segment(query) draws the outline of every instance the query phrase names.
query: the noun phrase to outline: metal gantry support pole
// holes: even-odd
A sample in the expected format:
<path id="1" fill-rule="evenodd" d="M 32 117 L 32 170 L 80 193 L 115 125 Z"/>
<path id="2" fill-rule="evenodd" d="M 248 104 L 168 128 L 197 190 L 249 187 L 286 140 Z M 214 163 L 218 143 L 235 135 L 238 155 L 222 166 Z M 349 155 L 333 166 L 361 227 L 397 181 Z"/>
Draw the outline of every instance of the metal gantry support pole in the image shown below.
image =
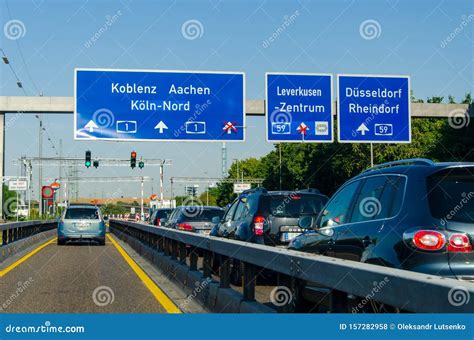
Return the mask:
<path id="1" fill-rule="evenodd" d="M 141 195 L 140 218 L 141 221 L 144 221 L 144 181 L 142 176 L 141 183 Z"/>
<path id="2" fill-rule="evenodd" d="M 41 117 L 39 117 L 39 144 L 38 155 L 39 159 L 38 168 L 38 195 L 39 215 L 41 216 L 43 215 L 43 211 L 42 192 L 42 166 L 41 162 L 42 154 L 42 147 L 43 131 L 43 127 Z"/>
<path id="3" fill-rule="evenodd" d="M 164 185 L 163 180 L 164 176 L 163 171 L 164 173 L 164 166 L 163 162 L 160 166 L 160 200 L 161 204 L 163 204 L 164 196 Z"/>

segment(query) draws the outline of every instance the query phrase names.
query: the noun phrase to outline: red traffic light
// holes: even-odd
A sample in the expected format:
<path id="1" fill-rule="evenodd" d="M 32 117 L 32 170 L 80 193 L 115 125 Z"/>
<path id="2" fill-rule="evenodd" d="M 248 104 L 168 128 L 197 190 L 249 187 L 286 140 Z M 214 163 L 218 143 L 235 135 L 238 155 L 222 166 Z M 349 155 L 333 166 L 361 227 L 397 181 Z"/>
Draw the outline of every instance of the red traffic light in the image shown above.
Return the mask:
<path id="1" fill-rule="evenodd" d="M 137 157 L 137 153 L 134 151 L 132 151 L 131 154 L 131 158 L 136 158 Z"/>

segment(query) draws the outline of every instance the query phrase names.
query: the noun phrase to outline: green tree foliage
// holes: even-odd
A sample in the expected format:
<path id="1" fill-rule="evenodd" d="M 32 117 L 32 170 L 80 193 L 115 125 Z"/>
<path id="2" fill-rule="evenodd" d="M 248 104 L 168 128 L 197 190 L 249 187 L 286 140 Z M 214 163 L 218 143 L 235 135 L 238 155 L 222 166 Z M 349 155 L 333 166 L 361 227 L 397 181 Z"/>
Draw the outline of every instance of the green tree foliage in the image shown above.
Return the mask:
<path id="1" fill-rule="evenodd" d="M 306 143 L 284 143 L 275 146 L 274 150 L 260 159 L 251 158 L 239 161 L 239 173 L 244 170 L 244 177 L 256 177 L 265 179 L 263 185 L 269 190 L 280 190 L 280 173 L 281 175 L 281 190 L 291 190 L 307 188 L 317 188 L 327 195 L 332 195 L 339 186 L 349 179 L 370 166 L 370 144 L 333 143 L 324 144 Z M 412 142 L 408 144 L 374 144 L 374 163 L 378 164 L 401 159 L 422 157 L 431 159 L 435 161 L 474 161 L 474 123 L 466 120 L 455 123 L 453 119 L 425 118 L 412 118 Z M 216 194 L 216 203 L 221 206 L 227 205 L 236 196 L 233 192 L 232 184 L 218 183 Z M 241 178 L 237 174 L 237 163 L 233 162 L 229 170 L 229 178 Z M 444 98 L 435 96 L 427 99 L 427 103 L 441 103 Z M 472 104 L 471 94 L 466 94 L 461 103 L 466 104 Z M 412 95 L 412 102 L 422 103 L 424 100 L 417 99 Z M 448 102 L 455 103 L 454 97 L 448 96 Z M 280 165 L 280 151 L 281 147 L 281 168 Z"/>

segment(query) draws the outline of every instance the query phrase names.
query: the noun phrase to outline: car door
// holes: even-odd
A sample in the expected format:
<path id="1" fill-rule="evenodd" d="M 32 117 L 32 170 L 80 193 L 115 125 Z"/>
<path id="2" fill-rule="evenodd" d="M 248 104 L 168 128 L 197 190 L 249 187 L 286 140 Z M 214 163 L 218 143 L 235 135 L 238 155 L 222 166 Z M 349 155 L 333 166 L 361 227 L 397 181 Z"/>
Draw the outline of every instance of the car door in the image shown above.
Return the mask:
<path id="1" fill-rule="evenodd" d="M 329 256 L 334 256 L 333 246 L 338 233 L 338 229 L 345 224 L 345 221 L 349 213 L 358 188 L 360 184 L 358 180 L 344 185 L 329 201 L 319 216 L 316 223 L 318 231 L 305 234 L 305 237 L 299 238 L 302 243 L 302 250 Z"/>
<path id="2" fill-rule="evenodd" d="M 335 257 L 356 261 L 360 261 L 365 262 L 370 255 L 379 240 L 379 236 L 383 229 L 386 220 L 392 213 L 392 206 L 396 197 L 394 189 L 398 180 L 403 178 L 398 176 L 382 175 L 374 175 L 361 180 L 361 184 L 357 192 L 345 224 L 338 227 L 334 244 L 333 249 Z"/>
<path id="3" fill-rule="evenodd" d="M 227 210 L 222 220 L 219 224 L 217 228 L 217 236 L 224 237 L 228 238 L 230 234 L 232 234 L 235 227 L 233 224 L 233 217 L 238 204 L 239 199 L 236 199 Z"/>

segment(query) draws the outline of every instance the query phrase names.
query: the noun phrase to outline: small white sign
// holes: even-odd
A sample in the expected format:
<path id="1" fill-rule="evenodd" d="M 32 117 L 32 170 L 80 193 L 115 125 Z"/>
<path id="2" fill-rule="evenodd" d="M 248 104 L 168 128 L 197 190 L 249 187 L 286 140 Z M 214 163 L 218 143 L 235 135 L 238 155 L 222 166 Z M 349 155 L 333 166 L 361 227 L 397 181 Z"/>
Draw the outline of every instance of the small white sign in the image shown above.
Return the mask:
<path id="1" fill-rule="evenodd" d="M 136 207 L 131 207 L 130 210 L 130 214 L 135 214 L 136 213 L 135 208 Z"/>
<path id="2" fill-rule="evenodd" d="M 249 183 L 234 183 L 233 187 L 233 191 L 234 193 L 239 194 L 247 190 L 251 189 L 251 184 Z"/>
<path id="3" fill-rule="evenodd" d="M 26 180 L 10 180 L 8 183 L 8 189 L 11 191 L 26 191 L 28 188 L 28 181 Z"/>

